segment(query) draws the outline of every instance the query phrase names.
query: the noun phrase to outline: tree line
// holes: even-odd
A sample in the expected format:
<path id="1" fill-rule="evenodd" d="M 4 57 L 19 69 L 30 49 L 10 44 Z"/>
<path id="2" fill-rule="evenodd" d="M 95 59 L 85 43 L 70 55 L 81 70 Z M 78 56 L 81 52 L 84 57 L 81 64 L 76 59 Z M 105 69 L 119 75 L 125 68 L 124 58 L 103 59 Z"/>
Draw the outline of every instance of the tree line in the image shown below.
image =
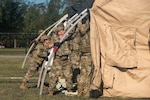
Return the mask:
<path id="1" fill-rule="evenodd" d="M 67 13 L 68 9 L 69 6 L 74 4 L 77 3 L 81 3 L 87 1 L 85 0 L 45 0 L 45 2 L 37 4 L 35 2 L 31 2 L 26 0 L 0 0 L 0 33 L 2 34 L 0 37 L 0 43 L 6 41 L 14 39 L 17 37 L 22 37 L 22 35 L 27 34 L 34 34 L 38 32 L 38 30 L 47 28 L 49 26 L 55 22 L 59 19 L 65 14 Z M 20 35 L 13 35 L 16 34 L 22 34 Z M 29 36 L 25 36 L 23 37 L 27 37 Z M 7 43 L 6 43 L 7 45 L 9 44 Z M 7 36 L 10 35 L 12 36 Z M 9 45 L 11 45 L 10 43 Z"/>

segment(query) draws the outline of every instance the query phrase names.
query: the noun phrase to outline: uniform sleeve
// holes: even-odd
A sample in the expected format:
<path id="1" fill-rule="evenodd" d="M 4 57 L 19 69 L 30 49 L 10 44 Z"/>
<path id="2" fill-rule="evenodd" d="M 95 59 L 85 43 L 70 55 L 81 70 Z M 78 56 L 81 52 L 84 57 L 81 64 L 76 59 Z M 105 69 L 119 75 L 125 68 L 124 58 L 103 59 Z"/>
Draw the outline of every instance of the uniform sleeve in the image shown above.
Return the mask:
<path id="1" fill-rule="evenodd" d="M 71 53 L 71 49 L 70 51 L 68 41 L 65 41 L 60 47 L 57 52 L 57 55 L 61 56 L 66 55 L 70 55 Z"/>
<path id="2" fill-rule="evenodd" d="M 43 58 L 47 57 L 47 53 L 48 54 L 46 49 L 42 44 L 38 44 L 40 45 L 37 45 L 37 56 Z"/>

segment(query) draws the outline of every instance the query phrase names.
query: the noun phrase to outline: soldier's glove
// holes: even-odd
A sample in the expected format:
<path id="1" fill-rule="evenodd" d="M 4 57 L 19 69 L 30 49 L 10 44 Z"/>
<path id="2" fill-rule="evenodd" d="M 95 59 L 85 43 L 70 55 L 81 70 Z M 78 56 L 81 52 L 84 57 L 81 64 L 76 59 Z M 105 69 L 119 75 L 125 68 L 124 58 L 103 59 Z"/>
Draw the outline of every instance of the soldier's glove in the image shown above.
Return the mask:
<path id="1" fill-rule="evenodd" d="M 48 61 L 48 57 L 45 57 L 45 60 Z"/>
<path id="2" fill-rule="evenodd" d="M 54 43 L 54 53 L 56 53 L 56 52 L 60 46 L 61 44 L 59 42 L 55 42 L 57 43 Z"/>
<path id="3" fill-rule="evenodd" d="M 48 57 L 50 54 L 50 52 L 47 52 Z"/>
<path id="4" fill-rule="evenodd" d="M 36 40 L 32 40 L 32 43 L 36 43 L 37 45 L 38 41 Z"/>
<path id="5" fill-rule="evenodd" d="M 55 42 L 54 44 L 55 45 L 53 46 L 58 48 L 60 45 L 60 43 L 59 42 Z"/>
<path id="6" fill-rule="evenodd" d="M 84 18 L 82 20 L 82 24 L 85 24 L 87 20 L 88 19 Z"/>

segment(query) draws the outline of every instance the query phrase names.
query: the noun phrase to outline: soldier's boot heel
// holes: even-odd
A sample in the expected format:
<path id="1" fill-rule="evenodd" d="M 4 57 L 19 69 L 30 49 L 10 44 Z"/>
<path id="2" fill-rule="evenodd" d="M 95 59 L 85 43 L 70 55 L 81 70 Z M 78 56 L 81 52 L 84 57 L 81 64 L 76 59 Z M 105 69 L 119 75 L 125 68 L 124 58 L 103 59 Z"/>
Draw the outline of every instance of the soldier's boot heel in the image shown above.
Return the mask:
<path id="1" fill-rule="evenodd" d="M 20 87 L 19 88 L 23 90 L 27 89 L 27 86 L 26 88 L 25 83 L 21 83 Z"/>

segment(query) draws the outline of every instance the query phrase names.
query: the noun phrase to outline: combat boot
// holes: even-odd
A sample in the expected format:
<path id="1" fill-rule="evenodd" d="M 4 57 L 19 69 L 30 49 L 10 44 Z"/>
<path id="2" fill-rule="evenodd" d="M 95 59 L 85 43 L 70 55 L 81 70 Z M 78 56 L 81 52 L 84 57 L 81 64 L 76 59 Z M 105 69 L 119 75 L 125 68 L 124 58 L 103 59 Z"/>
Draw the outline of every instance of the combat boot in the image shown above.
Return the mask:
<path id="1" fill-rule="evenodd" d="M 77 87 L 78 89 L 78 96 L 82 96 L 83 95 L 84 85 L 83 83 L 79 83 Z"/>
<path id="2" fill-rule="evenodd" d="M 20 86 L 20 89 L 24 90 L 28 88 L 26 87 L 24 82 L 22 82 Z"/>

